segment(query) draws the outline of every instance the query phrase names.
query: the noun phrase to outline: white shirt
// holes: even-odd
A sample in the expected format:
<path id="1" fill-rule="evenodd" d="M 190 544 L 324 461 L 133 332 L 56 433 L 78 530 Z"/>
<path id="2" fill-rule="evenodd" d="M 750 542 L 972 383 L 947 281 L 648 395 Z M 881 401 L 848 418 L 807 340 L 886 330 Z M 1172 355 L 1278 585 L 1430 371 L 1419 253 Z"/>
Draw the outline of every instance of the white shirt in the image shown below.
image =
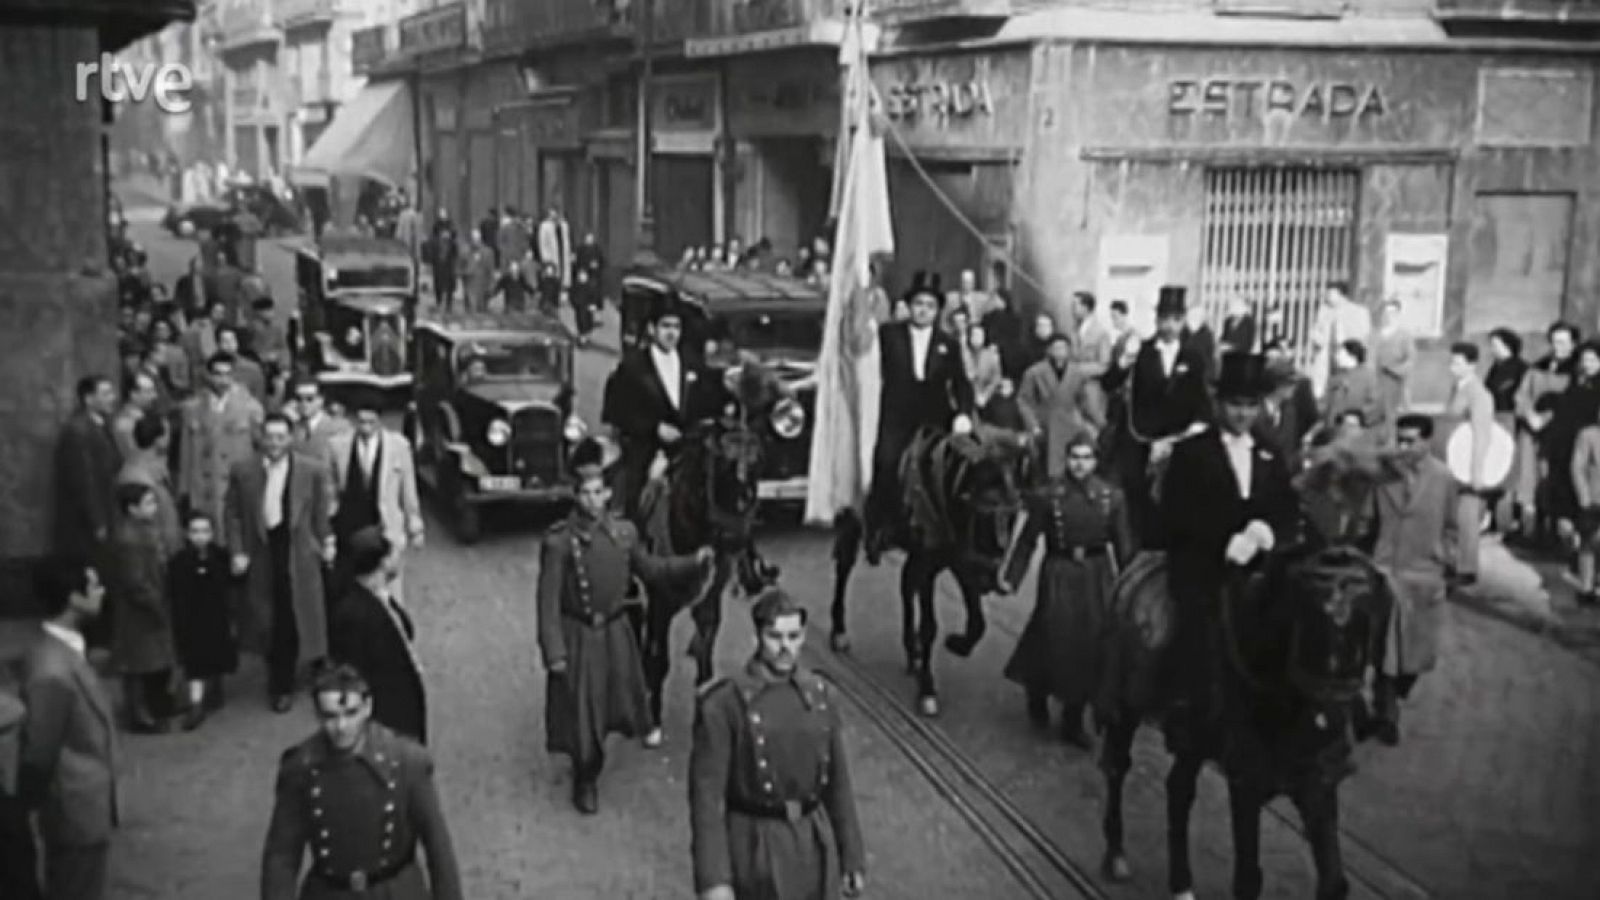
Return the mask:
<path id="1" fill-rule="evenodd" d="M 913 373 L 915 380 L 920 382 L 925 380 L 927 359 L 933 331 L 931 326 L 923 328 L 911 325 L 910 332 Z"/>
<path id="2" fill-rule="evenodd" d="M 268 460 L 264 463 L 266 475 L 262 504 L 263 520 L 266 527 L 269 531 L 282 524 L 284 511 L 284 496 L 286 488 L 289 465 L 288 456 L 276 461 Z"/>
<path id="3" fill-rule="evenodd" d="M 681 409 L 681 361 L 677 352 L 663 352 L 657 347 L 651 346 L 651 357 L 657 373 L 665 388 L 670 402 L 675 409 Z"/>
<path id="4" fill-rule="evenodd" d="M 370 437 L 357 436 L 358 454 L 363 477 L 370 480 L 373 474 L 378 446 L 378 436 L 374 435 Z"/>
<path id="5" fill-rule="evenodd" d="M 81 656 L 86 656 L 86 640 L 80 632 L 63 627 L 52 622 L 43 622 L 43 628 L 45 632 L 59 640 Z"/>
<path id="6" fill-rule="evenodd" d="M 1247 433 L 1238 436 L 1222 430 L 1220 434 L 1232 470 L 1236 478 L 1241 498 L 1246 500 L 1250 500 L 1254 443 L 1253 438 Z"/>
<path id="7" fill-rule="evenodd" d="M 220 395 L 213 392 L 211 394 L 211 407 L 214 413 L 219 414 L 223 413 L 226 409 L 230 392 L 224 392 Z"/>
<path id="8" fill-rule="evenodd" d="M 1178 340 L 1167 341 L 1163 340 L 1156 340 L 1156 348 L 1160 357 L 1164 374 L 1169 377 L 1172 375 L 1181 346 Z"/>

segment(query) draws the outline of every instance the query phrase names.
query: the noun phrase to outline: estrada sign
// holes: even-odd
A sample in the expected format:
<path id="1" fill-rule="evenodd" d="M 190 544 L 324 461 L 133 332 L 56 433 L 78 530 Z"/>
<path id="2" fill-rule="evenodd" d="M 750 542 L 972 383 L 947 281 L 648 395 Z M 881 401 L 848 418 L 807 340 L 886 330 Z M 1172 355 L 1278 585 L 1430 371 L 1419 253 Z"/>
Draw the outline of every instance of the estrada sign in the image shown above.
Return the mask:
<path id="1" fill-rule="evenodd" d="M 1175 79 L 1168 83 L 1168 113 L 1174 116 L 1204 115 L 1225 118 L 1265 118 L 1275 112 L 1296 118 L 1353 119 L 1382 116 L 1387 112 L 1387 104 L 1379 86 L 1342 82 L 1312 82 L 1301 84 L 1285 79 L 1260 79 L 1222 77 L 1199 79 Z"/>
<path id="2" fill-rule="evenodd" d="M 987 81 L 979 79 L 961 81 L 941 80 L 922 82 L 902 82 L 891 84 L 884 96 L 885 113 L 889 118 L 898 120 L 924 117 L 942 122 L 952 119 L 994 114 L 994 102 Z"/>

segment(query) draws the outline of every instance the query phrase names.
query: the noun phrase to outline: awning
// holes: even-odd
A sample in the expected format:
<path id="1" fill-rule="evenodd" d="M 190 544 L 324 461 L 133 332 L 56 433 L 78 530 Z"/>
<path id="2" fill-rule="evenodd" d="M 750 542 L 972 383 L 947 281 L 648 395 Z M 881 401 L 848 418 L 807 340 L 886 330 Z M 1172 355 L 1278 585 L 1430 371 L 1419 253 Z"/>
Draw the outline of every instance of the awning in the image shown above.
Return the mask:
<path id="1" fill-rule="evenodd" d="M 301 186 L 324 186 L 334 177 L 366 177 L 397 187 L 404 186 L 415 170 L 415 138 L 410 90 L 403 80 L 368 82 L 352 101 L 338 109 L 331 122 L 302 160 L 290 173 L 290 181 Z"/>

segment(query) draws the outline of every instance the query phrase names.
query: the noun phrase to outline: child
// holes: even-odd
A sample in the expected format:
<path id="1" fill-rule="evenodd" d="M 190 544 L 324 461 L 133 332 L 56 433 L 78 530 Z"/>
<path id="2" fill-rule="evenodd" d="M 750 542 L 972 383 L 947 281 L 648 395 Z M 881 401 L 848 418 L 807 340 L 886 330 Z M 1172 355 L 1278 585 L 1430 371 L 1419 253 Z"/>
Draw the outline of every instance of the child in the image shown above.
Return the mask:
<path id="1" fill-rule="evenodd" d="M 195 512 L 187 518 L 185 547 L 173 556 L 168 565 L 168 588 L 173 608 L 178 659 L 188 681 L 189 712 L 184 724 L 186 731 L 198 727 L 208 712 L 220 709 L 224 702 L 223 677 L 237 670 L 237 653 L 234 624 L 229 599 L 233 585 L 227 553 L 216 543 L 213 523 L 205 513 Z"/>
<path id="2" fill-rule="evenodd" d="M 112 621 L 111 655 L 116 668 L 124 675 L 124 692 L 131 731 L 145 734 L 169 731 L 172 711 L 168 686 L 174 664 L 172 620 L 165 590 L 165 563 L 158 526 L 159 504 L 154 491 L 146 484 L 124 484 L 116 486 L 116 500 L 121 517 L 112 548 L 110 595 L 116 599 L 117 613 Z"/>

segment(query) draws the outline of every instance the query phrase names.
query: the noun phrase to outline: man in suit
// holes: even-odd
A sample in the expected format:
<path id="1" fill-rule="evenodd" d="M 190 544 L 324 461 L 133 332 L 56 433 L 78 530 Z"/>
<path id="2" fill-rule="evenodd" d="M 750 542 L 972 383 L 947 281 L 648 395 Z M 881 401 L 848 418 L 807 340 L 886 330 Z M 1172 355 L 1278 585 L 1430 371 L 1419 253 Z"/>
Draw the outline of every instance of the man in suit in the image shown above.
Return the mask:
<path id="1" fill-rule="evenodd" d="M 398 576 L 397 553 L 379 526 L 368 526 L 351 535 L 343 551 L 351 581 L 332 615 L 328 641 L 333 660 L 354 666 L 367 680 L 371 689 L 374 720 L 398 734 L 426 744 L 426 694 L 421 668 L 414 649 L 415 626 L 394 589 Z"/>
<path id="2" fill-rule="evenodd" d="M 1487 482 L 1484 467 L 1494 420 L 1494 400 L 1476 371 L 1480 350 L 1474 343 L 1462 342 L 1451 346 L 1450 370 L 1454 383 L 1445 411 L 1446 428 L 1442 429 L 1441 442 L 1448 441 L 1455 428 L 1464 423 L 1472 429 L 1471 482 L 1459 494 L 1456 526 L 1458 540 L 1456 570 L 1460 583 L 1471 584 L 1476 581 L 1479 567 L 1479 549 L 1485 493 L 1496 487 Z"/>
<path id="3" fill-rule="evenodd" d="M 539 223 L 536 234 L 537 252 L 540 263 L 541 282 L 548 280 L 555 295 L 546 299 L 554 306 L 559 299 L 559 293 L 570 288 L 572 276 L 572 244 L 570 227 L 557 206 L 553 204 L 547 209 L 546 217 Z"/>
<path id="4" fill-rule="evenodd" d="M 1074 320 L 1077 324 L 1077 335 L 1072 350 L 1072 361 L 1075 369 L 1092 378 L 1097 378 L 1108 369 L 1112 358 L 1112 337 L 1106 326 L 1096 314 L 1097 300 L 1092 293 L 1081 291 L 1074 294 Z"/>
<path id="5" fill-rule="evenodd" d="M 362 529 L 377 525 L 393 550 L 395 578 L 389 590 L 402 597 L 402 555 L 407 548 L 421 549 L 424 539 L 424 523 L 417 491 L 413 453 L 408 439 L 383 427 L 376 403 L 367 398 L 354 403 L 355 428 L 330 437 L 325 461 L 332 475 L 335 511 L 332 526 L 341 558 L 346 554 L 351 538 Z M 342 561 L 339 567 L 343 576 L 354 576 Z M 335 591 L 339 597 L 344 593 L 342 584 Z"/>
<path id="6" fill-rule="evenodd" d="M 156 412 L 160 394 L 156 375 L 140 370 L 132 373 L 127 377 L 123 393 L 123 403 L 112 420 L 112 432 L 120 456 L 124 462 L 139 454 L 133 437 L 136 424 L 148 415 Z"/>
<path id="7" fill-rule="evenodd" d="M 916 433 L 923 428 L 961 433 L 971 431 L 975 396 L 963 364 L 958 341 L 936 327 L 939 316 L 939 294 L 923 288 L 910 297 L 910 320 L 885 324 L 880 331 L 881 391 L 880 419 L 874 452 L 873 475 L 866 504 L 867 556 L 873 564 L 890 542 L 902 489 L 899 476 L 900 462 Z"/>
<path id="8" fill-rule="evenodd" d="M 1231 570 L 1257 565 L 1268 552 L 1291 541 L 1298 518 L 1298 501 L 1280 453 L 1251 436 L 1269 386 L 1261 356 L 1230 353 L 1223 357 L 1218 388 L 1220 407 L 1217 425 L 1176 444 L 1162 483 L 1160 513 L 1168 532 L 1168 576 L 1177 621 L 1169 676 L 1183 689 L 1177 699 L 1180 711 L 1187 706 L 1201 723 L 1213 712 L 1211 696 L 1219 647 L 1215 633 L 1220 593 Z"/>
<path id="9" fill-rule="evenodd" d="M 595 326 L 595 319 L 604 302 L 605 257 L 593 232 L 587 232 L 573 254 L 572 285 L 571 295 L 580 344 L 586 344 Z"/>
<path id="10" fill-rule="evenodd" d="M 696 361 L 679 351 L 683 330 L 683 313 L 672 303 L 662 303 L 652 308 L 648 346 L 621 360 L 607 389 L 606 417 L 619 433 L 623 454 L 620 474 L 622 507 L 628 519 L 636 519 L 639 496 L 647 480 L 651 463 L 657 454 L 676 455 L 687 429 L 706 413 L 704 375 Z"/>
<path id="11" fill-rule="evenodd" d="M 291 451 L 291 424 L 282 414 L 269 414 L 263 427 L 262 453 L 236 462 L 230 472 L 222 517 L 234 576 L 246 576 L 246 614 L 242 620 L 244 643 L 263 655 L 267 661 L 269 702 L 276 713 L 290 710 L 300 668 L 327 655 L 323 566 L 333 560 L 334 542 L 330 527 L 333 497 L 326 466 L 322 462 Z"/>
<path id="12" fill-rule="evenodd" d="M 111 703 L 85 656 L 84 626 L 99 615 L 105 593 L 96 571 L 79 560 L 65 559 L 42 569 L 38 593 L 46 617 L 22 665 L 21 694 L 28 711 L 21 735 L 18 793 L 25 806 L 35 811 L 44 857 L 43 896 L 48 900 L 98 900 L 106 895 L 107 865 L 111 837 L 118 820 L 116 777 L 116 728 Z"/>
<path id="13" fill-rule="evenodd" d="M 347 419 L 328 413 L 320 384 L 312 377 L 300 376 L 291 384 L 289 396 L 295 416 L 294 451 L 322 461 L 328 458 L 330 441 L 336 435 L 348 432 L 351 427 Z"/>
<path id="14" fill-rule="evenodd" d="M 113 484 L 122 462 L 112 430 L 111 417 L 115 409 L 117 396 L 111 380 L 102 376 L 88 376 L 79 381 L 76 388 L 77 408 L 64 424 L 56 449 L 56 549 L 60 553 L 86 563 L 95 563 L 109 536 L 113 521 Z"/>
<path id="15" fill-rule="evenodd" d="M 1130 370 L 1119 367 L 1109 370 L 1103 379 L 1107 391 L 1114 391 L 1131 378 L 1128 400 L 1128 414 L 1132 440 L 1125 445 L 1132 458 L 1121 469 L 1129 480 L 1123 485 L 1129 505 L 1130 516 L 1142 547 L 1158 546 L 1160 538 L 1148 474 L 1151 463 L 1166 460 L 1179 438 L 1202 431 L 1212 412 L 1205 374 L 1208 362 L 1185 340 L 1184 329 L 1186 318 L 1185 288 L 1178 286 L 1161 287 L 1157 307 L 1157 330 L 1155 336 L 1143 342 Z"/>

